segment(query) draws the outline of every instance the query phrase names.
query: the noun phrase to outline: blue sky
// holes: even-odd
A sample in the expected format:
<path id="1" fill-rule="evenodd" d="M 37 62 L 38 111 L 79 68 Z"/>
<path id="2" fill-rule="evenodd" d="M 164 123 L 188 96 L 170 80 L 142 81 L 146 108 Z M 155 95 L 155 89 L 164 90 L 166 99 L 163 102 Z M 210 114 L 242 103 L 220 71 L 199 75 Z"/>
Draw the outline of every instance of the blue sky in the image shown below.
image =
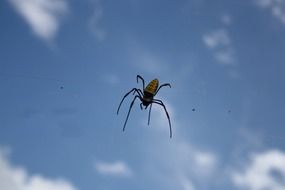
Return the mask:
<path id="1" fill-rule="evenodd" d="M 168 0 L 164 1 L 136 0 L 113 1 L 107 0 L 5 0 L 0 2 L 0 87 L 0 189 L 11 190 L 58 189 L 63 190 L 140 189 L 225 190 L 229 189 L 244 190 L 278 190 L 285 189 L 285 119 L 285 86 L 285 53 L 285 0 L 217 0 Z M 147 110 L 141 111 L 136 101 L 124 133 L 122 129 L 132 97 L 126 99 L 117 117 L 116 113 L 117 107 L 123 95 L 133 87 L 141 88 L 141 84 L 136 83 L 136 74 L 143 76 L 147 82 L 157 77 L 161 83 L 171 83 L 172 88 L 162 88 L 157 97 L 165 102 L 169 112 L 173 130 L 173 138 L 169 139 L 169 130 L 166 115 L 161 107 L 153 106 L 150 126 L 147 125 Z"/>

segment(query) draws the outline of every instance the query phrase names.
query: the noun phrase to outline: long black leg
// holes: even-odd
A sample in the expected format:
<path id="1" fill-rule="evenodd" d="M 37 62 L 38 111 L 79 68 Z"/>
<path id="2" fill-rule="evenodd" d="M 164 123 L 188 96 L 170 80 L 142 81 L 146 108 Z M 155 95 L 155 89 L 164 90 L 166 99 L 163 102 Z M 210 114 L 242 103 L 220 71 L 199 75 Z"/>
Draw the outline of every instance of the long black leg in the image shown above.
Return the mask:
<path id="1" fill-rule="evenodd" d="M 158 89 L 155 93 L 155 96 L 161 88 L 165 86 L 169 86 L 171 89 L 171 85 L 169 83 L 165 83 L 165 84 L 160 85 Z"/>
<path id="2" fill-rule="evenodd" d="M 130 112 L 133 106 L 134 102 L 136 99 L 136 98 L 140 98 L 140 96 L 136 95 L 130 105 L 128 113 L 124 124 L 123 131 L 125 130 L 126 124 L 128 120 Z"/>
<path id="3" fill-rule="evenodd" d="M 138 79 L 142 79 L 141 80 L 143 84 L 143 91 L 145 88 L 145 82 L 143 78 L 139 75 L 137 75 L 137 82 L 138 84 Z"/>
<path id="4" fill-rule="evenodd" d="M 135 92 L 138 92 L 142 98 L 143 96 L 143 91 L 142 93 L 141 89 L 137 89 L 137 91 L 134 91 L 133 94 L 134 96 Z"/>
<path id="5" fill-rule="evenodd" d="M 121 101 L 117 110 L 117 115 L 119 113 L 119 109 L 120 109 L 122 103 L 127 96 L 132 92 L 137 92 L 141 99 L 141 95 L 139 89 L 134 88 L 131 90 L 127 93 L 126 93 Z"/>
<path id="6" fill-rule="evenodd" d="M 168 119 L 170 131 L 170 139 L 172 136 L 172 131 L 170 119 L 169 115 L 166 108 L 164 104 L 161 100 L 155 99 L 153 99 L 152 103 L 155 103 L 160 105 L 163 106 L 164 109 Z"/>
<path id="7" fill-rule="evenodd" d="M 150 106 L 148 118 L 148 126 L 150 123 L 150 118 L 152 105 L 151 103 Z"/>
<path id="8" fill-rule="evenodd" d="M 143 103 L 140 103 L 140 107 L 142 111 L 143 108 Z"/>

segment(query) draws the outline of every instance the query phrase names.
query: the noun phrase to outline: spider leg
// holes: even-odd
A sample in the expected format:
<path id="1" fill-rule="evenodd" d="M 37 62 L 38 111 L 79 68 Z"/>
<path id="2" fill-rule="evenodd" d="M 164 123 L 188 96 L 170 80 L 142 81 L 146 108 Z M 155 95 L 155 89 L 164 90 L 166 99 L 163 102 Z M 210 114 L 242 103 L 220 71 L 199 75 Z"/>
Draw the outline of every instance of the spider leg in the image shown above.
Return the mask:
<path id="1" fill-rule="evenodd" d="M 143 103 L 140 103 L 140 107 L 142 111 L 143 108 Z"/>
<path id="2" fill-rule="evenodd" d="M 127 96 L 132 92 L 134 92 L 135 93 L 136 91 L 141 99 L 141 95 L 140 92 L 142 91 L 139 91 L 140 89 L 133 88 L 133 89 L 126 93 L 122 99 L 117 110 L 117 114 L 118 114 L 122 103 Z"/>
<path id="3" fill-rule="evenodd" d="M 170 119 L 169 115 L 166 108 L 164 104 L 161 100 L 155 99 L 153 99 L 152 103 L 155 103 L 160 105 L 163 106 L 164 109 L 167 117 L 168 119 L 170 131 L 170 139 L 172 136 L 172 131 Z"/>
<path id="4" fill-rule="evenodd" d="M 134 91 L 133 94 L 134 96 L 135 92 L 139 93 L 142 98 L 143 96 L 143 91 L 142 93 L 141 89 L 137 89 L 137 91 Z"/>
<path id="5" fill-rule="evenodd" d="M 161 88 L 165 86 L 169 86 L 171 89 L 171 85 L 169 83 L 165 83 L 165 84 L 160 85 L 158 89 L 155 93 L 155 96 Z"/>
<path id="6" fill-rule="evenodd" d="M 150 106 L 148 118 L 148 126 L 150 122 L 150 118 L 152 105 L 151 103 Z"/>
<path id="7" fill-rule="evenodd" d="M 137 82 L 138 84 L 138 79 L 142 79 L 141 80 L 143 84 L 143 91 L 145 88 L 145 82 L 143 78 L 139 75 L 137 75 Z"/>
<path id="8" fill-rule="evenodd" d="M 128 120 L 130 112 L 136 99 L 137 98 L 141 99 L 141 97 L 137 95 L 136 95 L 130 105 L 128 113 L 124 124 L 123 131 L 125 130 L 126 124 Z"/>

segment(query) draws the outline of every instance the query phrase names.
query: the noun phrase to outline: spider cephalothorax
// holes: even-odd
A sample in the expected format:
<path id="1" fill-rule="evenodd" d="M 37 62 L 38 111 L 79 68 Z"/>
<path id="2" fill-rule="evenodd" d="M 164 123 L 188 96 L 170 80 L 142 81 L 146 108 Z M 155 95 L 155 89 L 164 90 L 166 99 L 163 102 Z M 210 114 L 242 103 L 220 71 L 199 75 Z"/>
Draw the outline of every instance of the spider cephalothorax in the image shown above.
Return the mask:
<path id="1" fill-rule="evenodd" d="M 139 75 L 137 75 L 137 83 L 140 78 L 143 84 L 143 91 L 140 89 L 135 88 L 131 89 L 128 93 L 127 92 L 121 101 L 118 108 L 117 113 L 118 114 L 122 103 L 127 96 L 131 93 L 133 92 L 133 95 L 136 94 L 133 99 L 133 100 L 130 105 L 128 113 L 124 124 L 123 131 L 125 130 L 126 124 L 131 110 L 136 98 L 139 98 L 141 102 L 140 105 L 140 107 L 142 110 L 144 105 L 146 110 L 149 105 L 150 105 L 149 113 L 148 118 L 148 126 L 150 122 L 150 117 L 152 105 L 154 103 L 162 106 L 164 109 L 169 122 L 170 133 L 170 137 L 172 137 L 172 131 L 171 124 L 170 120 L 169 115 L 164 104 L 161 100 L 157 99 L 154 99 L 155 95 L 157 94 L 161 87 L 167 86 L 171 87 L 172 86 L 168 83 L 163 84 L 159 86 L 159 82 L 158 79 L 156 79 L 152 80 L 145 88 L 145 83 L 143 78 Z"/>

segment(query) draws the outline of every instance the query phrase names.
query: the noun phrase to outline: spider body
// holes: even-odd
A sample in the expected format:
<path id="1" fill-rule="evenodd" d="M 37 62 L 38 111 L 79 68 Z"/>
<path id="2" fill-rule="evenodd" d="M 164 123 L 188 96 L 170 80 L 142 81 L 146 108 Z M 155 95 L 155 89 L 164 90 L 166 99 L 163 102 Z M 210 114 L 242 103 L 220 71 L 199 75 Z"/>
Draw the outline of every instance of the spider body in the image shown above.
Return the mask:
<path id="1" fill-rule="evenodd" d="M 146 87 L 143 92 L 144 92 L 143 94 L 142 103 L 145 107 L 145 109 L 147 108 L 150 103 L 151 105 L 151 101 L 152 102 L 155 95 L 156 90 L 157 91 L 159 83 L 158 79 L 155 79 L 151 81 Z"/>
<path id="2" fill-rule="evenodd" d="M 128 113 L 124 124 L 123 131 L 125 130 L 126 124 L 128 120 L 129 115 L 134 103 L 137 98 L 141 101 L 140 106 L 140 107 L 142 110 L 144 105 L 146 110 L 149 105 L 150 105 L 149 113 L 148 118 L 148 126 L 150 122 L 150 117 L 152 105 L 154 103 L 159 105 L 163 107 L 165 112 L 168 119 L 170 131 L 170 138 L 172 137 L 172 133 L 171 124 L 170 120 L 169 115 L 166 108 L 164 104 L 161 100 L 157 99 L 154 98 L 156 94 L 157 94 L 161 87 L 167 86 L 171 87 L 172 86 L 168 83 L 163 84 L 159 86 L 159 82 L 158 79 L 153 79 L 145 88 L 145 83 L 143 78 L 139 75 L 137 75 L 137 83 L 139 78 L 142 82 L 143 86 L 143 91 L 140 89 L 134 88 L 130 90 L 130 91 L 126 93 L 121 101 L 117 110 L 117 115 L 119 112 L 119 108 L 120 110 L 121 105 L 124 100 L 129 94 L 133 92 L 133 95 L 135 95 L 130 105 Z"/>

